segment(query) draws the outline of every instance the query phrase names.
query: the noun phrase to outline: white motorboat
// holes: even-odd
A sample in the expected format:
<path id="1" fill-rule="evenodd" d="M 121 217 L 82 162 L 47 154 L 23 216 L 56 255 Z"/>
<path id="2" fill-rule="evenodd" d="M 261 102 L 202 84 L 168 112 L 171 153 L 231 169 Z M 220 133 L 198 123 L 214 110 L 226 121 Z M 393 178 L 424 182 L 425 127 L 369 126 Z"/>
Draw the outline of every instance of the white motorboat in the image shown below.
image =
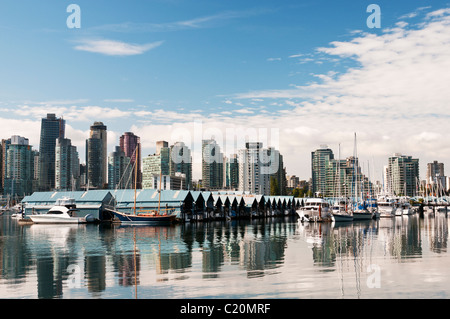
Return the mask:
<path id="1" fill-rule="evenodd" d="M 377 203 L 379 215 L 381 218 L 386 217 L 390 218 L 394 216 L 395 216 L 396 207 L 395 202 L 396 201 L 390 198 L 382 197 L 378 199 Z"/>
<path id="2" fill-rule="evenodd" d="M 77 212 L 80 212 L 76 208 L 74 200 L 70 199 L 63 199 L 57 201 L 55 206 L 50 209 L 47 213 L 43 214 L 31 215 L 29 216 L 33 223 L 40 224 L 77 224 L 94 222 L 95 218 L 91 214 L 81 217 L 76 216 Z"/>
<path id="3" fill-rule="evenodd" d="M 298 210 L 296 212 L 301 221 L 316 221 L 331 220 L 332 213 L 330 207 L 329 203 L 325 200 L 321 198 L 311 198 L 306 200 L 305 205 Z"/>
<path id="4" fill-rule="evenodd" d="M 401 209 L 402 211 L 402 215 L 411 215 L 415 212 L 414 211 L 409 202 L 403 202 L 399 205 L 398 209 Z"/>
<path id="5" fill-rule="evenodd" d="M 337 200 L 333 206 L 331 207 L 332 213 L 332 219 L 336 222 L 340 222 L 353 221 L 353 216 L 351 212 L 347 209 L 347 204 L 345 200 Z"/>

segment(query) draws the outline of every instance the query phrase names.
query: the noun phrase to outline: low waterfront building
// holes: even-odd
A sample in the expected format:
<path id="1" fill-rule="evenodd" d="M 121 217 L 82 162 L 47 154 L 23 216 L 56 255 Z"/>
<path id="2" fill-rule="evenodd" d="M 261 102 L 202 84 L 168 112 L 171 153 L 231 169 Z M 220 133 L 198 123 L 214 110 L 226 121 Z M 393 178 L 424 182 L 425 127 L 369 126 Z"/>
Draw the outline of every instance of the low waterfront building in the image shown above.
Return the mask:
<path id="1" fill-rule="evenodd" d="M 79 211 L 79 216 L 82 217 L 91 214 L 97 219 L 101 221 L 109 219 L 109 213 L 106 212 L 105 208 L 113 208 L 115 205 L 115 200 L 112 194 L 109 190 L 88 190 L 90 191 L 46 192 L 37 192 L 23 198 L 22 203 L 26 215 L 47 213 L 46 212 L 55 205 L 57 200 L 66 198 L 75 199 L 76 207 Z"/>
<path id="2" fill-rule="evenodd" d="M 191 213 L 193 206 L 194 198 L 190 192 L 191 191 L 177 190 L 164 190 L 160 191 L 156 189 L 143 189 L 135 191 L 131 190 L 116 190 L 111 192 L 116 200 L 116 210 L 126 213 L 134 214 L 134 212 L 139 213 L 147 213 L 151 211 L 161 211 L 161 213 L 168 209 L 173 209 L 179 218 L 184 219 L 186 215 Z"/>

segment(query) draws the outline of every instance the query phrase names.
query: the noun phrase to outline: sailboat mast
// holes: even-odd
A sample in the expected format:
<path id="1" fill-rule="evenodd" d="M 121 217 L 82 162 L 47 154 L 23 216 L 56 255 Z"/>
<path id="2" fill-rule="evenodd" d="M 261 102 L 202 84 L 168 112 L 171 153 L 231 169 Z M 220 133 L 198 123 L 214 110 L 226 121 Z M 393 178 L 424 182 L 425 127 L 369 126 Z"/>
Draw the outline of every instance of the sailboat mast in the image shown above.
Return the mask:
<path id="1" fill-rule="evenodd" d="M 137 179 L 137 165 L 136 165 L 138 157 L 138 151 L 139 147 L 137 146 L 136 145 L 135 154 L 136 152 L 134 167 L 135 173 L 135 177 L 134 194 L 134 215 L 136 215 L 136 197 Z"/>
<path id="2" fill-rule="evenodd" d="M 162 173 L 162 169 L 161 167 L 160 174 L 160 178 L 159 189 L 159 193 L 158 208 L 158 215 L 160 212 L 160 207 L 161 191 L 161 187 Z"/>

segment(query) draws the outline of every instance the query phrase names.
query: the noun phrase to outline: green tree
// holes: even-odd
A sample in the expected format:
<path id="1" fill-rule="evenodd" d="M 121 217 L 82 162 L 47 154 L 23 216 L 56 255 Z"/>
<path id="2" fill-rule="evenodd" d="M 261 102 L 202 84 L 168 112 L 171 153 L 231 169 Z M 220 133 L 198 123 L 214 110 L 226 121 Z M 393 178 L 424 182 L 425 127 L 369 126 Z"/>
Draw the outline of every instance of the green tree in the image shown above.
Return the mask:
<path id="1" fill-rule="evenodd" d="M 270 194 L 271 196 L 280 195 L 279 188 L 277 180 L 273 177 L 271 175 L 270 180 Z"/>

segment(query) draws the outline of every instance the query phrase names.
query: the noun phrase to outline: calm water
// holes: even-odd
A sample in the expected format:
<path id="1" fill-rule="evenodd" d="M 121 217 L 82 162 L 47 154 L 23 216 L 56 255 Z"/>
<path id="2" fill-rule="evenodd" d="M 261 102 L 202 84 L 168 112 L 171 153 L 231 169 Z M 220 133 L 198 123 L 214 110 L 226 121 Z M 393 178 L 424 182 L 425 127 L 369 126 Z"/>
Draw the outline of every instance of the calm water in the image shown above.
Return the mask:
<path id="1" fill-rule="evenodd" d="M 404 298 L 450 298 L 450 255 L 447 248 L 448 238 L 448 219 L 443 213 L 438 214 L 421 218 L 417 215 L 346 224 L 301 224 L 289 219 L 275 219 L 180 225 L 169 227 L 130 227 L 103 225 L 90 225 L 58 226 L 32 225 L 20 226 L 9 215 L 0 216 L 0 298 L 160 298 Z"/>

